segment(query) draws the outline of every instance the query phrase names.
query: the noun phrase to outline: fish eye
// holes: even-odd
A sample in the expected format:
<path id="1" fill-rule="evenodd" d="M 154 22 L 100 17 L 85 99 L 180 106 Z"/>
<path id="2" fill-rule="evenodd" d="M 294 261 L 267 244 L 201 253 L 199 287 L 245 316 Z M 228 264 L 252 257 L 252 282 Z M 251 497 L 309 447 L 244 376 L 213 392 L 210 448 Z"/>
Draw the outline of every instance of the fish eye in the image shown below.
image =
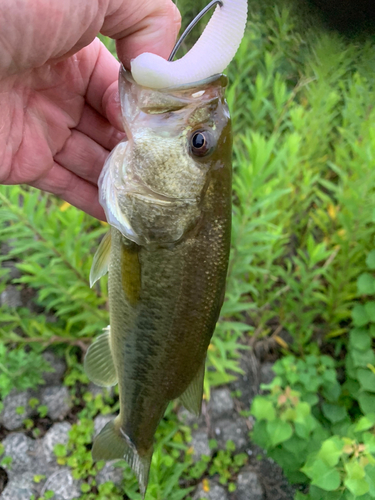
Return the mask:
<path id="1" fill-rule="evenodd" d="M 210 135 L 207 131 L 203 131 L 199 130 L 200 131 L 195 131 L 192 135 L 190 139 L 190 145 L 192 153 L 196 156 L 201 157 L 208 155 L 212 149 L 212 139 Z"/>

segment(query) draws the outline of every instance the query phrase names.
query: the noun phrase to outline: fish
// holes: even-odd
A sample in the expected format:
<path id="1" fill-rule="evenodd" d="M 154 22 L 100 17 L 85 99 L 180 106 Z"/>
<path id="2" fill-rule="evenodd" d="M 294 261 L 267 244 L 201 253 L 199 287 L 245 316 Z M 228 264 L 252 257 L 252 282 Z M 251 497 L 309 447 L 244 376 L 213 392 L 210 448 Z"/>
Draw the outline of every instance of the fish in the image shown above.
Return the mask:
<path id="1" fill-rule="evenodd" d="M 144 88 L 135 83 L 127 72 L 122 69 L 120 86 L 123 90 L 127 140 L 115 149 L 103 174 L 103 195 L 108 201 L 116 199 L 116 205 L 107 216 L 112 228 L 100 245 L 94 260 L 91 276 L 92 283 L 108 269 L 110 326 L 88 349 L 84 363 L 87 376 L 98 386 L 109 386 L 119 383 L 120 414 L 105 426 L 94 442 L 92 452 L 94 460 L 109 460 L 125 458 L 136 474 L 143 494 L 146 488 L 155 431 L 170 401 L 178 398 L 189 411 L 199 416 L 202 401 L 206 354 L 223 303 L 230 246 L 231 224 L 231 122 L 224 94 L 227 79 L 222 75 L 190 87 L 165 91 Z"/>
<path id="2" fill-rule="evenodd" d="M 120 68 L 119 86 L 123 123 L 127 138 L 116 146 L 106 161 L 98 183 L 100 200 L 111 228 L 103 239 L 94 257 L 90 277 L 91 285 L 108 272 L 108 283 L 110 324 L 88 349 L 83 364 L 90 380 L 101 387 L 118 385 L 120 405 L 119 414 L 103 428 L 93 442 L 92 455 L 95 460 L 125 459 L 136 474 L 142 495 L 146 492 L 156 430 L 169 403 L 178 398 L 185 408 L 196 415 L 201 412 L 206 354 L 223 304 L 230 248 L 231 231 L 232 133 L 230 116 L 225 97 L 227 77 L 219 72 L 194 81 L 199 71 L 174 80 L 174 62 L 170 62 L 171 71 L 157 80 L 143 64 L 141 73 Z M 246 18 L 247 0 L 223 0 L 226 8 L 240 5 Z M 236 51 L 242 34 L 236 33 L 237 41 L 231 49 Z"/>

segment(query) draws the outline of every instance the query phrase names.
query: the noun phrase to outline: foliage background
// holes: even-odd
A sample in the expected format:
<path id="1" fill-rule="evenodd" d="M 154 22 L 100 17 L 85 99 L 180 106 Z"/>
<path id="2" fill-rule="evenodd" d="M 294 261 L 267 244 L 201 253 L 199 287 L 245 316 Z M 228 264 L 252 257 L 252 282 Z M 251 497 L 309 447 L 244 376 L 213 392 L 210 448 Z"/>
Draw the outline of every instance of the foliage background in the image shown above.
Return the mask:
<path id="1" fill-rule="evenodd" d="M 326 28 L 306 4 L 249 0 L 249 26 L 238 53 L 228 69 L 229 83 L 227 97 L 233 119 L 234 135 L 233 236 L 226 299 L 208 357 L 205 391 L 208 398 L 210 387 L 232 381 L 239 371 L 239 352 L 251 349 L 261 358 L 266 356 L 283 357 L 275 367 L 277 378 L 266 394 L 256 399 L 251 410 L 257 419 L 253 436 L 284 469 L 290 480 L 312 485 L 307 498 L 375 498 L 374 450 L 375 398 L 374 340 L 375 302 L 373 251 L 375 230 L 375 134 L 374 43 L 371 38 L 355 37 L 348 39 Z M 66 380 L 78 402 L 84 400 L 86 405 L 74 429 L 69 447 L 57 453 L 84 481 L 83 500 L 109 494 L 95 490 L 95 470 L 85 446 L 91 439 L 89 423 L 98 412 L 116 411 L 116 400 L 95 401 L 81 388 L 86 381 L 81 364 L 83 350 L 108 322 L 106 279 L 90 290 L 88 280 L 92 257 L 106 227 L 58 199 L 27 188 L 1 186 L 0 191 L 0 223 L 1 261 L 15 260 L 22 276 L 12 281 L 16 287 L 35 289 L 34 309 L 1 307 L 0 344 L 0 394 L 3 398 L 19 380 L 20 389 L 38 383 L 42 350 L 50 345 L 67 358 L 69 369 Z M 217 473 L 231 482 L 242 461 L 228 448 L 215 470 L 208 462 L 194 468 L 188 450 L 190 430 L 178 424 L 172 405 L 158 432 L 148 498 L 188 498 L 191 482 Z M 185 24 L 207 2 L 178 0 Z M 139 499 L 136 484 L 127 468 L 125 493 L 132 499 Z M 1 269 L 0 293 L 5 292 L 7 267 Z M 111 485 L 106 486 L 113 496 L 121 494 Z M 200 33 L 200 25 L 190 37 L 188 44 Z M 114 41 L 103 40 L 114 51 Z M 24 365 L 26 345 L 29 363 Z"/>

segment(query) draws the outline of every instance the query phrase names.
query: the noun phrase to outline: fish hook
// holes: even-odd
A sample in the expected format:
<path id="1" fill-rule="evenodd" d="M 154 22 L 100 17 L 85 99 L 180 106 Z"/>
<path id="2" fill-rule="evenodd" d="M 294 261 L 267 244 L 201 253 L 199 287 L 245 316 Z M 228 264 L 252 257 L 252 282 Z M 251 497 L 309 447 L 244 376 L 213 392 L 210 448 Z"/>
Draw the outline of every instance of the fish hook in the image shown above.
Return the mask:
<path id="1" fill-rule="evenodd" d="M 167 61 L 172 61 L 180 47 L 182 43 L 196 25 L 204 16 L 210 9 L 217 5 L 223 6 L 223 0 L 212 0 L 192 21 L 185 30 L 178 41 L 175 45 Z"/>

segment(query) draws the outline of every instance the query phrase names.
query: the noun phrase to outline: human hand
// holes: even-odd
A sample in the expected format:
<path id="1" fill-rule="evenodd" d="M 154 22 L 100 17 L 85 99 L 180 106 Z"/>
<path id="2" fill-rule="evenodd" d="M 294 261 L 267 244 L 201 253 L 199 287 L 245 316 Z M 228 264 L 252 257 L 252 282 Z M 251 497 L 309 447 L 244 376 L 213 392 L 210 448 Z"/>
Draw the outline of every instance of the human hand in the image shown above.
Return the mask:
<path id="1" fill-rule="evenodd" d="M 180 15 L 171 0 L 60 0 L 16 1 L 0 0 L 0 184 L 24 183 L 55 194 L 75 206 L 100 219 L 105 220 L 104 212 L 98 202 L 97 181 L 108 152 L 123 138 L 117 84 L 119 63 L 95 36 L 100 32 L 115 39 L 120 60 L 129 68 L 131 59 L 146 51 L 168 57 L 173 47 L 180 25 Z"/>

